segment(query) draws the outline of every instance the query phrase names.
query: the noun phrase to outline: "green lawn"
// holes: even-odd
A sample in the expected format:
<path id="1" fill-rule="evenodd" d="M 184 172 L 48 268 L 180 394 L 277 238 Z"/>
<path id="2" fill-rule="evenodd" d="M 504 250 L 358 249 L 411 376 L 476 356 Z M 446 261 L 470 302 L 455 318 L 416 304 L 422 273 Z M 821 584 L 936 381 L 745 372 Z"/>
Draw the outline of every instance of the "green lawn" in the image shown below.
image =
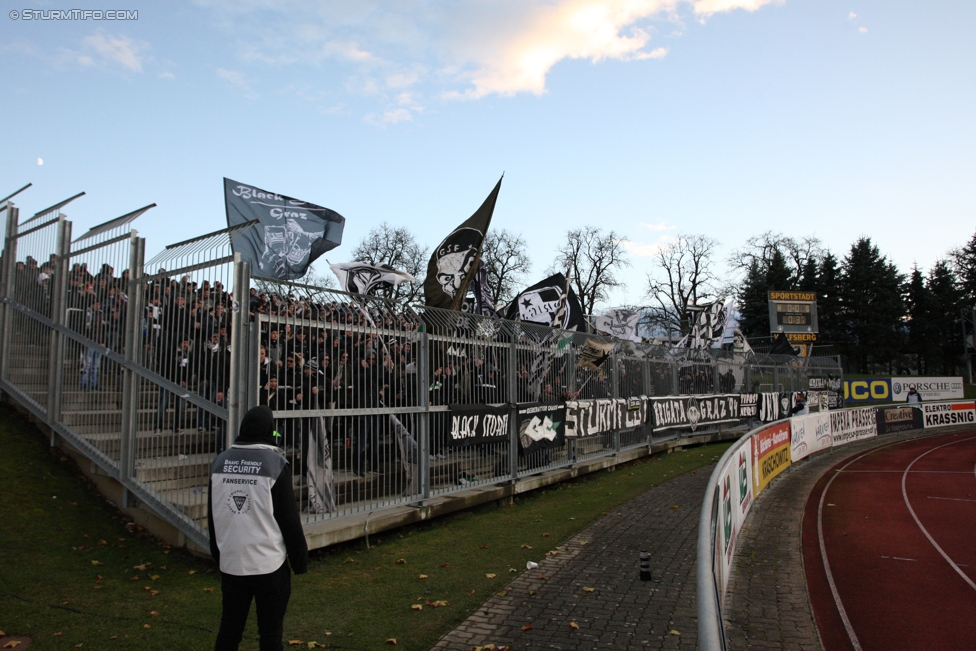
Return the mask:
<path id="1" fill-rule="evenodd" d="M 8 406 L 0 406 L 0 471 L 3 477 L 0 501 L 0 629 L 9 635 L 32 635 L 35 649 L 211 649 L 220 613 L 220 580 L 211 561 L 171 548 L 135 528 L 95 491 L 72 462 L 47 446 L 46 440 Z M 397 638 L 397 649 L 426 649 L 511 579 L 531 560 L 536 560 L 607 511 L 670 478 L 716 461 L 729 444 L 720 444 L 644 460 L 521 497 L 509 508 L 482 507 L 370 538 L 371 549 L 362 541 L 313 553 L 309 574 L 293 578 L 293 595 L 285 623 L 286 639 L 348 649 L 389 649 L 388 638 Z M 258 649 L 253 613 L 241 649 Z"/>

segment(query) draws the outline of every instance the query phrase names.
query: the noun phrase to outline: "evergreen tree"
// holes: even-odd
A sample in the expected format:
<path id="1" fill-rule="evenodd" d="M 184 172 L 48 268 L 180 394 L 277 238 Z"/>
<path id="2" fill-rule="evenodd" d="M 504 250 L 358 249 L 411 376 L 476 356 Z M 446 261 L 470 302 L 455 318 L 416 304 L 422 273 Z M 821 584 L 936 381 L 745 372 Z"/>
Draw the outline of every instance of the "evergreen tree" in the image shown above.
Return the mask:
<path id="1" fill-rule="evenodd" d="M 976 234 L 974 234 L 967 244 L 951 253 L 954 268 L 958 279 L 960 292 L 960 299 L 964 307 L 971 309 L 976 307 Z"/>
<path id="2" fill-rule="evenodd" d="M 928 374 L 929 363 L 932 357 L 933 340 L 931 320 L 934 301 L 928 288 L 925 284 L 923 275 L 916 265 L 911 275 L 906 294 L 906 306 L 908 318 L 907 347 L 909 355 L 915 359 L 915 372 L 920 375 Z"/>
<path id="3" fill-rule="evenodd" d="M 819 328 L 818 343 L 838 346 L 844 341 L 844 332 L 841 326 L 842 321 L 839 282 L 840 271 L 837 258 L 832 254 L 828 252 L 824 256 L 820 263 L 815 286 L 818 303 L 818 322 Z"/>
<path id="4" fill-rule="evenodd" d="M 777 248 L 771 256 L 766 274 L 766 290 L 788 291 L 795 289 L 796 276 L 789 267 L 785 255 Z"/>
<path id="5" fill-rule="evenodd" d="M 800 280 L 797 288 L 802 291 L 817 291 L 818 281 L 818 266 L 817 261 L 813 258 L 809 258 L 805 263 L 801 273 Z"/>
<path id="6" fill-rule="evenodd" d="M 935 357 L 933 366 L 942 374 L 949 375 L 955 373 L 958 359 L 962 351 L 962 347 L 960 311 L 962 295 L 957 277 L 949 262 L 945 260 L 938 260 L 930 272 L 927 287 L 933 301 L 931 321 Z"/>
<path id="7" fill-rule="evenodd" d="M 736 296 L 740 317 L 739 327 L 747 338 L 767 337 L 769 333 L 769 319 L 766 274 L 760 267 L 759 261 L 755 260 L 749 266 L 744 280 L 740 286 Z"/>
<path id="8" fill-rule="evenodd" d="M 869 238 L 863 237 L 855 242 L 842 264 L 841 291 L 840 298 L 846 329 L 846 341 L 842 349 L 853 372 L 869 372 L 877 370 L 891 372 L 893 362 L 900 351 L 904 335 L 902 319 L 905 314 L 903 291 L 904 276 L 898 272 L 897 268 L 883 256 Z"/>

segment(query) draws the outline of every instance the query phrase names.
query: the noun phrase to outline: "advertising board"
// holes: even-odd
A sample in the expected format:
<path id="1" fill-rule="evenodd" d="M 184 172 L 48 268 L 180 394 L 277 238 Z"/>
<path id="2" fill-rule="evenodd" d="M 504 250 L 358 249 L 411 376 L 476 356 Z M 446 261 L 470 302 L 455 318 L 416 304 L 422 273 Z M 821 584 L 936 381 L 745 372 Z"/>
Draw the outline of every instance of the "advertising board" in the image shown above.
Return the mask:
<path id="1" fill-rule="evenodd" d="M 753 468 L 753 498 L 755 499 L 774 477 L 790 466 L 790 445 L 791 441 L 789 421 L 783 421 L 767 428 L 751 436 Z"/>
<path id="2" fill-rule="evenodd" d="M 791 436 L 791 461 L 795 462 L 811 454 L 832 446 L 832 440 L 830 422 L 830 414 L 825 412 L 790 418 Z"/>
<path id="3" fill-rule="evenodd" d="M 834 446 L 841 445 L 865 438 L 873 437 L 877 435 L 876 417 L 877 409 L 872 407 L 852 408 L 829 412 L 832 440 Z"/>
<path id="4" fill-rule="evenodd" d="M 963 377 L 892 377 L 891 382 L 891 398 L 893 402 L 905 401 L 910 388 L 915 388 L 920 395 L 923 401 L 935 401 L 958 400 L 964 398 Z"/>
<path id="5" fill-rule="evenodd" d="M 923 428 L 923 413 L 921 408 L 909 406 L 883 406 L 877 408 L 877 431 L 879 435 Z"/>
<path id="6" fill-rule="evenodd" d="M 957 403 L 921 404 L 924 417 L 924 425 L 925 429 L 958 425 L 976 424 L 976 405 L 972 402 L 955 402 Z"/>
<path id="7" fill-rule="evenodd" d="M 891 377 L 881 378 L 860 378 L 846 379 L 842 381 L 844 401 L 848 403 L 855 402 L 887 402 L 892 401 L 891 382 Z"/>

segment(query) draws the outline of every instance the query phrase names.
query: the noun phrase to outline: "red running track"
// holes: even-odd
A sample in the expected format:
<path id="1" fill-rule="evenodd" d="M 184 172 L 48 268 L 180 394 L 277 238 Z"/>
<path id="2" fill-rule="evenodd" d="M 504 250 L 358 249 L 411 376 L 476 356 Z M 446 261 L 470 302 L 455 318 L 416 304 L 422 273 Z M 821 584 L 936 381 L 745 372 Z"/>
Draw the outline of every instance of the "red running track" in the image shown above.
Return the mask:
<path id="1" fill-rule="evenodd" d="M 976 430 L 903 441 L 872 449 L 834 467 L 817 483 L 807 503 L 803 521 L 802 540 L 804 563 L 811 601 L 825 650 L 934 650 L 976 649 Z"/>

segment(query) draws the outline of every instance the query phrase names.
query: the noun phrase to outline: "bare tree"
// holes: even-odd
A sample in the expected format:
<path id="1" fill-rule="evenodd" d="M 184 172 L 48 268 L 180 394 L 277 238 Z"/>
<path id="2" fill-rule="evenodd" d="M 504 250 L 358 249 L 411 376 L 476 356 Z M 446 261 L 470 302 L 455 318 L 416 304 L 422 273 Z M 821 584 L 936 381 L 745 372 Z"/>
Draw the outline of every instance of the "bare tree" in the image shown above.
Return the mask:
<path id="1" fill-rule="evenodd" d="M 652 303 L 648 312 L 654 322 L 649 324 L 670 333 L 687 334 L 690 329 L 689 308 L 702 300 L 714 297 L 718 280 L 712 271 L 713 259 L 719 242 L 705 235 L 678 235 L 676 241 L 670 246 L 660 249 L 654 260 L 655 271 L 647 275 L 648 285 L 647 295 Z"/>
<path id="2" fill-rule="evenodd" d="M 767 269 L 778 250 L 787 261 L 794 280 L 798 280 L 809 261 L 819 261 L 826 252 L 822 242 L 814 236 L 805 236 L 796 238 L 768 231 L 759 235 L 748 238 L 744 247 L 733 252 L 729 259 L 729 266 L 743 272 L 747 271 L 754 261 L 760 269 Z"/>
<path id="3" fill-rule="evenodd" d="M 303 276 L 292 281 L 285 281 L 261 277 L 254 277 L 254 283 L 258 290 L 269 295 L 275 294 L 284 297 L 290 294 L 297 297 L 315 298 L 318 293 L 315 289 L 330 289 L 336 287 L 336 282 L 331 273 L 323 274 L 318 271 L 313 263 L 308 268 Z"/>
<path id="4" fill-rule="evenodd" d="M 372 229 L 363 239 L 353 252 L 353 256 L 356 261 L 365 262 L 376 265 L 387 264 L 395 269 L 405 271 L 415 277 L 416 281 L 399 284 L 385 295 L 398 303 L 411 303 L 422 290 L 429 254 L 428 247 L 420 245 L 411 231 L 405 227 L 393 227 L 385 221 L 379 226 Z"/>
<path id="5" fill-rule="evenodd" d="M 489 284 L 494 304 L 497 306 L 512 299 L 523 287 L 524 279 L 531 267 L 531 261 L 528 255 L 526 243 L 522 236 L 503 229 L 499 231 L 489 230 L 485 237 L 482 248 L 481 260 L 487 271 Z"/>
<path id="6" fill-rule="evenodd" d="M 630 265 L 623 244 L 624 239 L 611 230 L 605 234 L 599 227 L 587 226 L 583 228 L 571 230 L 566 233 L 566 241 L 559 250 L 556 259 L 551 267 L 551 271 L 563 271 L 571 268 L 571 284 L 580 300 L 581 306 L 585 314 L 593 314 L 597 304 L 608 300 L 610 290 L 623 284 L 616 275 L 620 268 Z"/>

